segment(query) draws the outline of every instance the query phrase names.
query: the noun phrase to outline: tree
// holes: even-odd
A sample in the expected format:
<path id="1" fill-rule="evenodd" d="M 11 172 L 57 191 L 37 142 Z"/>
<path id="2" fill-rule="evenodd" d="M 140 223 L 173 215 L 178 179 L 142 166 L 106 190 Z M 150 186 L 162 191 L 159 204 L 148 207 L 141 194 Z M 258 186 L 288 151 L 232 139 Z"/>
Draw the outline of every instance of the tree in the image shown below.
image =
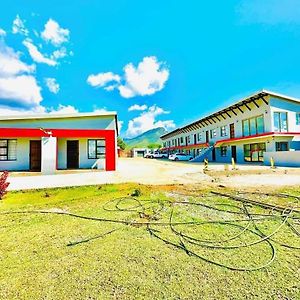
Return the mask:
<path id="1" fill-rule="evenodd" d="M 7 181 L 8 176 L 8 172 L 6 171 L 4 171 L 0 177 L 0 200 L 1 200 L 3 196 L 7 193 L 7 188 L 9 185 L 9 183 Z"/>
<path id="2" fill-rule="evenodd" d="M 117 138 L 117 142 L 118 148 L 119 146 L 121 150 L 125 150 L 126 146 L 126 144 L 122 138 L 120 137 Z"/>
<path id="3" fill-rule="evenodd" d="M 147 148 L 152 149 L 152 150 L 155 149 L 160 149 L 161 147 L 161 145 L 157 143 L 152 143 L 148 145 Z"/>

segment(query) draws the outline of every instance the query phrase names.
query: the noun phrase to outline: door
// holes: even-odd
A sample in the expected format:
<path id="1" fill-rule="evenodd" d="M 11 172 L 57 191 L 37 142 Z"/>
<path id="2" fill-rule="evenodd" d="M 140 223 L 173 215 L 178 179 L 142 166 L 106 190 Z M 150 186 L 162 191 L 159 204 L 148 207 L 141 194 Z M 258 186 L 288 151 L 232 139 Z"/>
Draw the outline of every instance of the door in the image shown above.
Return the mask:
<path id="1" fill-rule="evenodd" d="M 41 171 L 41 141 L 39 140 L 31 140 L 30 143 L 30 171 L 34 171 L 39 172 Z"/>
<path id="2" fill-rule="evenodd" d="M 236 163 L 236 157 L 237 159 L 236 154 L 236 146 L 231 146 L 231 156 L 234 160 Z"/>
<path id="3" fill-rule="evenodd" d="M 230 123 L 230 138 L 234 138 L 235 137 L 235 133 L 234 124 L 233 122 L 231 125 Z"/>
<path id="4" fill-rule="evenodd" d="M 214 147 L 212 150 L 212 161 L 216 161 L 216 150 Z"/>
<path id="5" fill-rule="evenodd" d="M 206 143 L 209 143 L 209 131 L 206 131 Z"/>
<path id="6" fill-rule="evenodd" d="M 197 136 L 198 135 L 194 134 L 194 144 L 197 144 Z"/>
<path id="7" fill-rule="evenodd" d="M 67 141 L 67 168 L 70 169 L 78 169 L 79 167 L 79 141 L 77 140 L 70 140 L 72 141 Z"/>

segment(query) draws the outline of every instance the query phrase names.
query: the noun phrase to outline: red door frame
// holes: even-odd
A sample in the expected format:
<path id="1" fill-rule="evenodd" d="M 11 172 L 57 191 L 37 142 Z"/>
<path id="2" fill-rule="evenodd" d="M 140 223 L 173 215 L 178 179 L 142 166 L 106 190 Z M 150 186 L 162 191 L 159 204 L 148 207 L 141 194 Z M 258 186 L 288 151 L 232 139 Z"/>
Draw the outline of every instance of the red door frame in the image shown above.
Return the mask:
<path id="1" fill-rule="evenodd" d="M 35 128 L 0 128 L 0 137 L 12 137 L 16 138 L 21 137 L 25 137 L 29 138 L 36 137 L 49 137 L 49 134 L 44 132 L 52 132 L 52 137 L 63 138 L 104 138 L 106 145 L 106 171 L 112 171 L 116 170 L 116 135 L 115 130 L 103 130 L 81 129 L 43 129 L 43 130 Z"/>

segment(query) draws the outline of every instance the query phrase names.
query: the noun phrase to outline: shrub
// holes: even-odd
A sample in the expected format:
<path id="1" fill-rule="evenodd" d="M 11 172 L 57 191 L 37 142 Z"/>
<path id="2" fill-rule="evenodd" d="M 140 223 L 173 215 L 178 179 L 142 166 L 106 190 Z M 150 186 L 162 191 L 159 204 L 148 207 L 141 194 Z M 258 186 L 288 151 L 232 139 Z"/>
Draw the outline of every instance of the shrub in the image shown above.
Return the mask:
<path id="1" fill-rule="evenodd" d="M 7 170 L 6 172 L 5 170 L 0 177 L 0 201 L 7 192 L 7 189 L 9 185 L 9 182 L 7 182 L 8 174 Z"/>

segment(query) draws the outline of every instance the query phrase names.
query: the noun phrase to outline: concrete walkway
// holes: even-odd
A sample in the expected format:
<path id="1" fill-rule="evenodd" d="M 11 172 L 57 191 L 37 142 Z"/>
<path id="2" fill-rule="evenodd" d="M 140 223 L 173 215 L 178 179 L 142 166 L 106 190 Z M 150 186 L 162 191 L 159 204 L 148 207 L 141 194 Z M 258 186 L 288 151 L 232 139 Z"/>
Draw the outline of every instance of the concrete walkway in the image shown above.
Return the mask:
<path id="1" fill-rule="evenodd" d="M 206 181 L 211 181 L 210 177 L 204 174 L 202 166 L 198 164 L 177 163 L 160 160 L 154 160 L 139 158 L 135 159 L 123 158 L 118 161 L 117 171 L 112 172 L 84 170 L 71 172 L 72 171 L 59 171 L 54 175 L 42 175 L 39 173 L 12 173 L 9 179 L 10 185 L 8 190 L 19 190 L 73 186 L 94 185 L 103 184 L 132 182 L 144 184 L 157 184 L 194 183 Z"/>

